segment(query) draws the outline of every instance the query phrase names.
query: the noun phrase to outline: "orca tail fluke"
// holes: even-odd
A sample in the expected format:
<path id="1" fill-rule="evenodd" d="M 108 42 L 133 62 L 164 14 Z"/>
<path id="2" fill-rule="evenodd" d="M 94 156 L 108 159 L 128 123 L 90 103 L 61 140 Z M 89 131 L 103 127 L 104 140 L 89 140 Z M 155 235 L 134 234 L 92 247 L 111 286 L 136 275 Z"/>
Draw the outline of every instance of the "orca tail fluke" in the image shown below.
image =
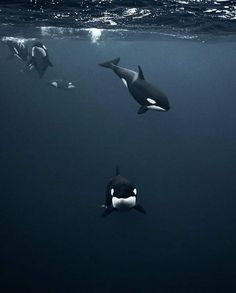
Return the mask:
<path id="1" fill-rule="evenodd" d="M 116 176 L 120 175 L 120 170 L 118 165 L 116 168 Z"/>
<path id="2" fill-rule="evenodd" d="M 114 65 L 118 65 L 119 61 L 120 61 L 120 57 L 117 58 L 113 60 L 109 61 L 108 61 L 104 63 L 100 63 L 99 65 L 103 67 L 112 69 Z"/>

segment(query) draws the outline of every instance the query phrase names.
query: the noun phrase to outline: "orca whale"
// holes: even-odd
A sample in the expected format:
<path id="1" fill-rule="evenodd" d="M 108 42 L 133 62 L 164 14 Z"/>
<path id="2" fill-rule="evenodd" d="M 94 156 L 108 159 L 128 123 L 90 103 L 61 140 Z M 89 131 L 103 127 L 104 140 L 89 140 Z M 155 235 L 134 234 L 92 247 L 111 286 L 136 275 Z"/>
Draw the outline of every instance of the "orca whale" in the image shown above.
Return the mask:
<path id="1" fill-rule="evenodd" d="M 49 59 L 49 55 L 46 46 L 40 42 L 35 42 L 32 46 L 31 52 L 31 56 L 27 63 L 27 65 L 31 71 L 34 67 L 38 73 L 39 77 L 41 78 L 47 70 L 48 66 L 53 66 Z"/>
<path id="2" fill-rule="evenodd" d="M 138 66 L 138 72 L 118 66 L 120 59 L 119 57 L 115 59 L 104 63 L 99 64 L 100 66 L 112 69 L 115 73 L 122 81 L 128 89 L 133 97 L 141 106 L 138 111 L 138 114 L 144 114 L 147 110 L 151 109 L 164 112 L 170 110 L 170 105 L 166 95 L 157 88 L 150 83 L 145 80 L 143 72 L 140 66 Z"/>
<path id="3" fill-rule="evenodd" d="M 63 80 L 51 80 L 53 81 L 49 81 L 51 82 L 49 83 L 52 87 L 60 89 L 67 90 L 76 88 L 76 87 L 72 82 L 68 82 Z"/>
<path id="4" fill-rule="evenodd" d="M 9 60 L 14 59 L 12 58 L 16 57 L 22 61 L 26 62 L 28 59 L 29 51 L 28 53 L 28 48 L 27 43 L 26 45 L 23 41 L 17 40 L 12 40 L 11 39 L 3 41 L 8 47 L 10 51 L 10 53 L 7 58 Z"/>
<path id="5" fill-rule="evenodd" d="M 120 172 L 118 166 L 116 169 L 116 173 L 115 177 L 112 178 L 107 185 L 106 192 L 106 196 L 105 205 L 101 206 L 106 209 L 105 210 L 102 215 L 103 217 L 107 216 L 114 211 L 128 211 L 132 209 L 134 209 L 140 212 L 145 214 L 146 213 L 144 209 L 141 205 L 137 203 L 137 188 L 127 180 L 127 179 L 120 175 Z"/>

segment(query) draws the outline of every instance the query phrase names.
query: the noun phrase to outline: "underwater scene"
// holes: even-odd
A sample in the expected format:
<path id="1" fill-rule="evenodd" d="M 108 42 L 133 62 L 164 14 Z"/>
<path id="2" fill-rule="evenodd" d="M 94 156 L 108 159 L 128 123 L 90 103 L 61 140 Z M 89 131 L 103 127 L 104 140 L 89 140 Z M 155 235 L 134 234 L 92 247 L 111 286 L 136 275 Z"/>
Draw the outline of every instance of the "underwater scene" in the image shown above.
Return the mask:
<path id="1" fill-rule="evenodd" d="M 236 95 L 236 1 L 218 0 L 140 1 L 99 0 L 70 1 L 62 0 L 0 1 L 0 173 L 0 292 L 5 293 L 230 293 L 236 292 Z"/>

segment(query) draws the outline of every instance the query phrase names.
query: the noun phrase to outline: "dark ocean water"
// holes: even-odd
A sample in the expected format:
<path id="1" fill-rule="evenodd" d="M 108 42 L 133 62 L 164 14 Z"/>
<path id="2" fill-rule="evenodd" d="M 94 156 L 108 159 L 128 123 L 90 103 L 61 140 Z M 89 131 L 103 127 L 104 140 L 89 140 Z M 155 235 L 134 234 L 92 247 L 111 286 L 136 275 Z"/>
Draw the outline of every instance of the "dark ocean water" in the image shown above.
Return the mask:
<path id="1" fill-rule="evenodd" d="M 19 60 L 6 61 L 9 51 L 4 44 L 0 43 L 0 136 L 1 181 L 0 188 L 0 292 L 41 293 L 142 293 L 146 292 L 175 293 L 236 293 L 236 216 L 235 212 L 236 132 L 236 41 L 232 30 L 214 29 L 214 34 L 204 31 L 204 34 L 183 30 L 172 24 L 171 28 L 149 31 L 147 27 L 140 29 L 135 25 L 132 29 L 123 23 L 122 27 L 108 30 L 90 29 L 86 26 L 81 27 L 41 25 L 35 20 L 35 26 L 28 28 L 20 23 L 11 24 L 9 20 L 1 24 L 1 37 L 25 38 L 30 47 L 34 39 L 40 39 L 47 47 L 54 67 L 48 69 L 43 78 L 39 79 L 35 71 L 21 73 L 23 63 Z M 168 96 L 172 109 L 165 113 L 150 111 L 142 115 L 137 115 L 138 106 L 122 83 L 112 71 L 97 65 L 118 56 L 122 57 L 119 65 L 136 70 L 138 65 L 142 66 L 146 79 L 159 86 Z M 135 211 L 124 213 L 114 213 L 102 219 L 100 206 L 104 203 L 106 184 L 114 174 L 118 164 L 122 174 L 136 184 L 140 201 L 148 213 L 143 215 Z M 72 81 L 78 87 L 70 91 L 59 90 L 48 86 L 47 81 L 60 78 Z M 29 9 L 23 5 L 33 5 L 19 0 L 23 6 L 19 9 Z M 4 4 L 1 11 L 6 13 L 5 7 L 10 5 Z M 233 7 L 235 1 L 226 1 Z"/>

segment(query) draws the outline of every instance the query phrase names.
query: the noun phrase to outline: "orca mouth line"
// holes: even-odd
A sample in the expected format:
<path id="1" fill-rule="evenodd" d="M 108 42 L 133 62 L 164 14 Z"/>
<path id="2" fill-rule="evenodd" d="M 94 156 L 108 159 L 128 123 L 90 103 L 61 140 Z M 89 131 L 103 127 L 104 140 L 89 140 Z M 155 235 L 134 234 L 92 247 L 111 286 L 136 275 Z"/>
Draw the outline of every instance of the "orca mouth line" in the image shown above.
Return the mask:
<path id="1" fill-rule="evenodd" d="M 165 112 L 169 110 L 169 108 L 167 109 L 168 108 L 163 108 L 159 106 L 153 105 L 147 106 L 148 109 L 151 109 L 156 110 L 161 112 Z"/>

